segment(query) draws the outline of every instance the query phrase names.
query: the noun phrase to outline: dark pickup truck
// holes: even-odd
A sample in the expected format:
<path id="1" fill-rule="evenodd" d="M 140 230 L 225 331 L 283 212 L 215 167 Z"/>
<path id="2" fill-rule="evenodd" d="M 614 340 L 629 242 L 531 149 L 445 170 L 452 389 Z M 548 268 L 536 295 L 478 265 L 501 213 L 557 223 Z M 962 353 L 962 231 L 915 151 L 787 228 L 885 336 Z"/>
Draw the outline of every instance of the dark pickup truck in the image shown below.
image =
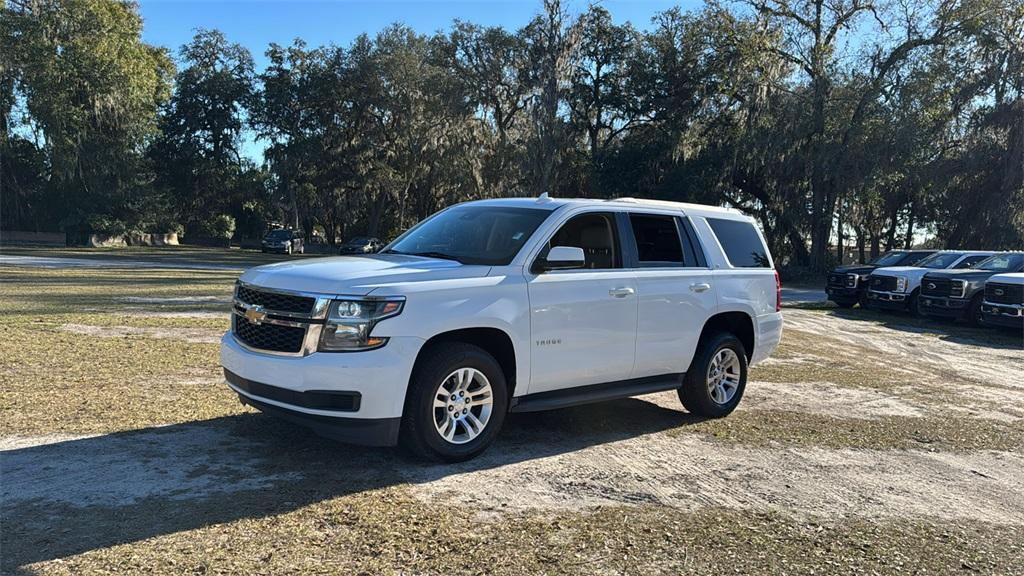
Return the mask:
<path id="1" fill-rule="evenodd" d="M 844 308 L 849 308 L 858 303 L 865 304 L 868 287 L 867 281 L 870 274 L 873 270 L 880 267 L 901 266 L 912 266 L 936 252 L 935 250 L 896 250 L 885 253 L 867 264 L 856 264 L 837 267 L 830 272 L 826 281 L 826 292 L 829 300 Z"/>
<path id="2" fill-rule="evenodd" d="M 1024 271 L 1024 253 L 1004 253 L 995 255 L 977 264 L 974 268 L 965 270 L 944 270 L 927 273 L 922 279 L 919 306 L 920 311 L 927 316 L 966 320 L 975 326 L 983 321 L 982 305 L 984 298 L 984 287 L 988 278 L 996 274 L 1018 272 Z"/>

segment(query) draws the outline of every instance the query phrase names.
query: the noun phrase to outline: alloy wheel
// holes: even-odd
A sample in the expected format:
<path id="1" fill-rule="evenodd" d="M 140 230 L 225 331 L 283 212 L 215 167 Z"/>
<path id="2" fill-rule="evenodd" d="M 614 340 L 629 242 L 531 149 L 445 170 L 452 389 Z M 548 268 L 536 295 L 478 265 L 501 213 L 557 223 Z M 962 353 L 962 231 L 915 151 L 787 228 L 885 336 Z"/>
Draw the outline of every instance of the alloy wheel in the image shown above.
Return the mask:
<path id="1" fill-rule="evenodd" d="M 709 365 L 706 377 L 707 387 L 712 400 L 717 404 L 722 405 L 726 404 L 733 399 L 740 383 L 741 369 L 739 358 L 731 348 L 722 348 L 715 355 Z"/>
<path id="2" fill-rule="evenodd" d="M 436 431 L 447 442 L 454 444 L 465 444 L 476 438 L 483 432 L 491 418 L 493 403 L 493 395 L 490 382 L 482 372 L 474 368 L 464 367 L 453 371 L 439 385 L 434 395 L 433 410 L 433 418 Z"/>

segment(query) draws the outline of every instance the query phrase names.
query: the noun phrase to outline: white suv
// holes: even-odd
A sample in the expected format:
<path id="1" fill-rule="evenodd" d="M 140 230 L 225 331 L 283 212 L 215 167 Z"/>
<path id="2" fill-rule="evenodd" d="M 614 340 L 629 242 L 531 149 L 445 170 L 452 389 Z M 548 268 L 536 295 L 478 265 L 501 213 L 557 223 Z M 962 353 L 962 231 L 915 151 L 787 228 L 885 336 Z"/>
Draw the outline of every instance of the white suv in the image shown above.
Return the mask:
<path id="1" fill-rule="evenodd" d="M 447 208 L 418 224 L 375 255 L 284 262 L 250 269 L 241 276 L 236 288 L 232 329 L 222 340 L 221 359 L 228 385 L 250 406 L 310 426 L 323 435 L 350 442 L 374 445 L 402 444 L 420 456 L 449 461 L 465 460 L 482 452 L 496 437 L 508 412 L 536 411 L 674 389 L 688 411 L 704 417 L 724 417 L 738 405 L 744 391 L 748 366 L 771 355 L 782 333 L 779 280 L 761 234 L 750 218 L 724 208 L 630 199 L 611 201 L 549 199 L 545 194 L 538 199 L 507 199 L 470 202 Z"/>

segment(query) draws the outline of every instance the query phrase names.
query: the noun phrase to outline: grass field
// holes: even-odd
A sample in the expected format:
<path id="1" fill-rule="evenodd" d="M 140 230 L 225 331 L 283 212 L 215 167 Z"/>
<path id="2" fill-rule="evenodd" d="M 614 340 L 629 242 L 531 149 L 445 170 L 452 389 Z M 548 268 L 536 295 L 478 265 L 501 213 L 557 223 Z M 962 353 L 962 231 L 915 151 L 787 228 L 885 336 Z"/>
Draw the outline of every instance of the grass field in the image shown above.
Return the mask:
<path id="1" fill-rule="evenodd" d="M 244 408 L 220 381 L 216 341 L 228 325 L 228 300 L 237 271 L 135 268 L 129 260 L 220 263 L 243 266 L 281 259 L 258 254 L 215 250 L 44 251 L 4 249 L 4 254 L 103 259 L 126 267 L 73 268 L 0 267 L 0 489 L 3 493 L 0 568 L 4 573 L 439 574 L 973 573 L 1024 574 L 1024 360 L 1020 335 L 913 321 L 902 317 L 829 309 L 788 309 L 785 340 L 774 358 L 754 369 L 741 409 L 722 421 L 699 421 L 685 414 L 672 393 L 510 418 L 499 442 L 479 460 L 454 466 L 422 465 L 395 451 L 338 445 Z"/>

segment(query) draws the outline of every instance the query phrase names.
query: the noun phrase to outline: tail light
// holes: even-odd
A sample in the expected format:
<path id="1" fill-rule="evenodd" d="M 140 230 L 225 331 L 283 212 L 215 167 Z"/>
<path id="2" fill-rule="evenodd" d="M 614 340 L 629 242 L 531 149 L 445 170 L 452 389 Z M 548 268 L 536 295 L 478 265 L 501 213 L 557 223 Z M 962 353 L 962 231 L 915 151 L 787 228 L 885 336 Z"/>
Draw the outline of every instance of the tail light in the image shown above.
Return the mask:
<path id="1" fill-rule="evenodd" d="M 776 290 L 776 305 L 775 309 L 777 313 L 781 311 L 782 294 L 781 289 L 781 282 L 778 270 L 775 270 Z"/>

